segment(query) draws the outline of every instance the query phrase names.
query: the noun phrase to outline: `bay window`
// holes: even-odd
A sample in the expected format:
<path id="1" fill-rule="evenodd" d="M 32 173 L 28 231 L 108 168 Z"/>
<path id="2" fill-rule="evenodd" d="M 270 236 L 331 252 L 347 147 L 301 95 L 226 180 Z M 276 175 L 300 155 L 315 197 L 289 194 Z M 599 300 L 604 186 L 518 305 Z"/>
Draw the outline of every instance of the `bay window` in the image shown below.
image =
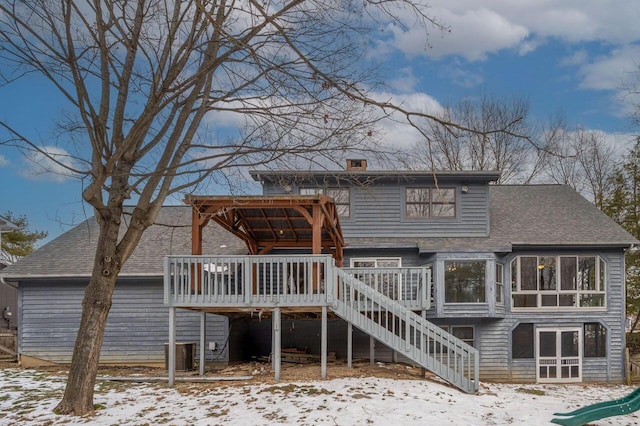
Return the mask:
<path id="1" fill-rule="evenodd" d="M 598 308 L 605 307 L 605 297 L 606 279 L 605 262 L 598 256 L 566 256 L 520 256 L 513 260 L 511 265 L 512 277 L 512 308 L 519 309 L 555 308 L 563 309 L 580 308 Z"/>
<path id="2" fill-rule="evenodd" d="M 445 303 L 483 303 L 486 301 L 485 294 L 485 269 L 486 261 L 444 261 L 445 275 Z"/>

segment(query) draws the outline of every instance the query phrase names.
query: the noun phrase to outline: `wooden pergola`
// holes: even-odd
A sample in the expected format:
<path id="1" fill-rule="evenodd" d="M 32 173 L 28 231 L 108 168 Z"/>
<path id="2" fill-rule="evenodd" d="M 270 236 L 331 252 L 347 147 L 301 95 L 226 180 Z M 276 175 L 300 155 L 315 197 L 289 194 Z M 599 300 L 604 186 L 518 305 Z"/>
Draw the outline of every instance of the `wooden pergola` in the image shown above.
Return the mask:
<path id="1" fill-rule="evenodd" d="M 251 255 L 266 254 L 275 249 L 283 248 L 292 249 L 310 249 L 312 254 L 330 253 L 334 258 L 338 267 L 343 267 L 343 250 L 345 245 L 336 208 L 332 198 L 322 195 L 302 196 L 298 195 L 274 196 L 204 196 L 188 195 L 185 199 L 185 203 L 192 206 L 192 255 L 202 255 L 202 230 L 212 220 L 244 241 Z"/>

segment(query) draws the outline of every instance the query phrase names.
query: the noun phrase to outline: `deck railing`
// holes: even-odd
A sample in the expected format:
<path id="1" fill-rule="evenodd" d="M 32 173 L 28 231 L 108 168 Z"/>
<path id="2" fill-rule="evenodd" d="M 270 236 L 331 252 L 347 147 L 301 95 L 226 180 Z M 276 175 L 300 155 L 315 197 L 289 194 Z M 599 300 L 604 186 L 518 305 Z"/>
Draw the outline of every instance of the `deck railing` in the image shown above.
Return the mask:
<path id="1" fill-rule="evenodd" d="M 477 392 L 479 385 L 479 354 L 476 349 L 388 297 L 358 279 L 355 275 L 336 269 L 338 285 L 338 296 L 332 309 L 342 318 L 381 342 L 463 390 L 470 393 Z"/>
<path id="2" fill-rule="evenodd" d="M 431 290 L 430 269 L 425 267 L 413 268 L 401 267 L 403 268 L 343 268 L 344 272 L 353 276 L 363 283 L 389 298 L 398 302 L 405 307 L 414 310 L 428 310 L 431 305 Z"/>
<path id="3" fill-rule="evenodd" d="M 165 304 L 177 307 L 227 307 L 310 306 L 327 306 L 328 296 L 335 285 L 326 281 L 332 276 L 327 269 L 335 263 L 329 255 L 296 255 L 292 256 L 168 256 L 165 260 Z"/>
<path id="4" fill-rule="evenodd" d="M 330 270 L 335 269 L 333 257 L 327 255 L 261 256 L 168 256 L 165 260 L 165 305 L 179 307 L 240 307 L 247 306 L 258 307 L 281 306 L 328 306 L 337 295 L 335 276 Z M 346 272 L 390 298 L 413 310 L 430 309 L 430 276 L 427 268 L 344 268 Z"/>

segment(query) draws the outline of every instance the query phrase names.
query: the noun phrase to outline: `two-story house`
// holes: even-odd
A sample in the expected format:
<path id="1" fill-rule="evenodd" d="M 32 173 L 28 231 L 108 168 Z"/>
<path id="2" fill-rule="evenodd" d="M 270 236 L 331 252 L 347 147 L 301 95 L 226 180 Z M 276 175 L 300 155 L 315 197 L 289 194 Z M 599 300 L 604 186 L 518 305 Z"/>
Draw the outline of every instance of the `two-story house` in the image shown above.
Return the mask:
<path id="1" fill-rule="evenodd" d="M 429 369 L 467 392 L 477 390 L 478 379 L 539 382 L 598 381 L 621 382 L 624 377 L 624 252 L 639 242 L 569 187 L 558 185 L 493 185 L 500 172 L 369 171 L 364 160 L 350 160 L 345 171 L 252 171 L 251 176 L 263 186 L 262 195 L 249 197 L 187 196 L 185 207 L 165 207 L 123 270 L 116 289 L 103 346 L 103 362 L 162 362 L 167 340 L 169 365 L 173 365 L 175 341 L 196 341 L 202 359 L 226 361 L 271 353 L 277 376 L 282 347 L 304 348 L 321 356 L 325 375 L 327 350 L 349 360 L 355 357 L 410 361 Z M 95 221 L 91 219 L 3 271 L 4 278 L 18 283 L 20 326 L 19 352 L 24 360 L 69 362 L 79 316 L 83 287 L 91 273 L 91 249 L 97 235 Z"/>
<path id="2" fill-rule="evenodd" d="M 339 213 L 345 243 L 344 266 L 354 268 L 365 266 L 385 268 L 416 266 L 429 266 L 433 280 L 431 308 L 426 311 L 426 318 L 479 350 L 481 377 L 493 380 L 518 380 L 543 382 L 574 381 L 622 381 L 624 376 L 624 354 L 625 290 L 624 253 L 636 240 L 570 187 L 559 185 L 491 185 L 499 176 L 499 172 L 407 172 L 366 170 L 366 160 L 350 161 L 345 172 L 280 172 L 254 171 L 251 175 L 262 183 L 265 195 L 288 194 L 325 194 L 333 198 Z"/>

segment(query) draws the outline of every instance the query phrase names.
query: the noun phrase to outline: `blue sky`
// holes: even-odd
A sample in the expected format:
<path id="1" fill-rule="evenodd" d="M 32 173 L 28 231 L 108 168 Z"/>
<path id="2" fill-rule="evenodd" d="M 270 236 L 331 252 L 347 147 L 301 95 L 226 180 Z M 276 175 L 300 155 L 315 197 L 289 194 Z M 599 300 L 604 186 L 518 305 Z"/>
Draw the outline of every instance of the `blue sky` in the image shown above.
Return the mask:
<path id="1" fill-rule="evenodd" d="M 627 116 L 631 109 L 632 98 L 625 97 L 624 82 L 629 80 L 640 64 L 640 5 L 630 0 L 518 0 L 435 0 L 429 2 L 429 14 L 451 28 L 446 34 L 433 29 L 426 47 L 423 31 L 416 28 L 391 26 L 386 29 L 384 41 L 377 41 L 371 54 L 387 59 L 383 64 L 389 71 L 389 91 L 379 95 L 403 102 L 406 106 L 431 110 L 446 104 L 452 104 L 466 96 L 477 96 L 483 93 L 499 98 L 522 97 L 529 99 L 532 114 L 542 119 L 558 112 L 564 113 L 570 123 L 605 133 L 610 143 L 623 149 L 640 130 L 631 126 Z M 82 182 L 37 170 L 37 164 L 28 161 L 15 149 L 0 145 L 0 215 L 9 210 L 17 215 L 26 214 L 32 229 L 48 231 L 50 240 L 92 214 L 92 209 L 81 202 Z M 0 89 L 0 119 L 11 124 L 18 130 L 50 147 L 55 146 L 56 138 L 51 130 L 63 107 L 52 88 L 42 80 L 30 78 Z M 388 143 L 402 143 L 402 130 L 389 127 L 388 134 L 396 137 Z M 7 137 L 0 131 L 0 140 Z"/>

